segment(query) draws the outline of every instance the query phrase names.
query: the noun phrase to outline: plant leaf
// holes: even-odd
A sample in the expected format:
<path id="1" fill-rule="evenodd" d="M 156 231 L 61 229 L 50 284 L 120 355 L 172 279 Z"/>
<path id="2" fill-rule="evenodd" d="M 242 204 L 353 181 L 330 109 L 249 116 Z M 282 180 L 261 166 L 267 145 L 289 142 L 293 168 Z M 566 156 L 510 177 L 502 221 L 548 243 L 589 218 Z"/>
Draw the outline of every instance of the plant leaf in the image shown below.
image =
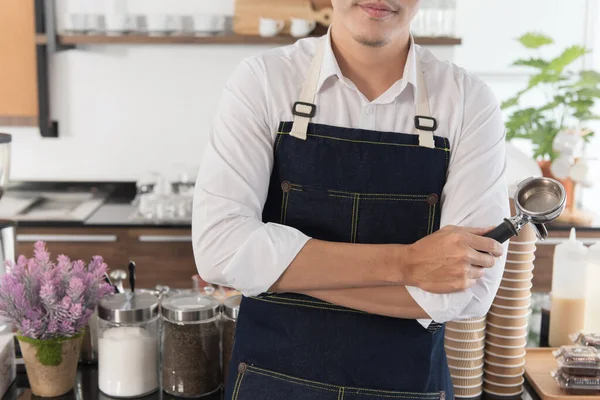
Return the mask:
<path id="1" fill-rule="evenodd" d="M 548 68 L 560 74 L 564 69 L 567 66 L 588 52 L 586 48 L 578 45 L 574 45 L 569 47 L 565 49 L 561 55 L 550 61 Z"/>
<path id="2" fill-rule="evenodd" d="M 545 70 L 532 76 L 529 81 L 528 86 L 526 90 L 528 90 L 536 86 L 541 83 L 553 83 L 566 80 L 567 79 L 563 77 L 551 70 Z"/>
<path id="3" fill-rule="evenodd" d="M 515 61 L 512 65 L 515 66 L 528 66 L 542 69 L 548 66 L 549 62 L 545 60 L 538 58 L 531 58 L 529 59 L 519 59 Z"/>
<path id="4" fill-rule="evenodd" d="M 528 48 L 532 49 L 536 49 L 543 46 L 548 44 L 552 44 L 554 41 L 549 37 L 540 33 L 529 32 L 523 35 L 517 39 L 522 45 Z"/>
<path id="5" fill-rule="evenodd" d="M 600 84 L 600 72 L 599 72 L 592 70 L 583 70 L 579 72 L 580 79 L 576 84 L 576 85 L 581 86 L 595 86 L 599 84 Z"/>
<path id="6" fill-rule="evenodd" d="M 500 107 L 503 109 L 509 108 L 517 105 L 519 100 L 520 96 L 517 95 L 502 102 Z"/>
<path id="7" fill-rule="evenodd" d="M 585 87 L 581 89 L 580 89 L 576 92 L 579 97 L 598 98 L 600 99 L 600 87 Z"/>

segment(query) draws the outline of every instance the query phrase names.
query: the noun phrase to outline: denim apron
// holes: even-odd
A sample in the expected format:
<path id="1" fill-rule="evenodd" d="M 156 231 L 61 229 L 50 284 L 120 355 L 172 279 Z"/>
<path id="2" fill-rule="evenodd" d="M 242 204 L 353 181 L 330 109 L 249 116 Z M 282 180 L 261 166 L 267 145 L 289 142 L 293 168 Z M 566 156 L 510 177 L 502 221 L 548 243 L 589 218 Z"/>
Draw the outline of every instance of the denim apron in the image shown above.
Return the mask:
<path id="1" fill-rule="evenodd" d="M 417 134 L 372 131 L 309 123 L 316 110 L 314 101 L 325 41 L 320 40 L 299 100 L 293 105 L 294 122 L 280 122 L 274 149 L 274 165 L 262 220 L 291 226 L 316 239 L 338 242 L 411 244 L 438 229 L 441 211 L 439 201 L 446 178 L 450 152 L 448 139 L 433 135 L 437 123 L 429 114 L 428 100 L 418 59 L 415 129 Z M 290 293 L 264 293 L 258 296 L 242 298 L 225 398 L 236 400 L 277 400 L 288 399 L 315 400 L 452 399 L 453 393 L 444 347 L 444 326 L 433 322 L 427 330 L 415 320 L 379 316 L 328 303 L 311 297 Z"/>

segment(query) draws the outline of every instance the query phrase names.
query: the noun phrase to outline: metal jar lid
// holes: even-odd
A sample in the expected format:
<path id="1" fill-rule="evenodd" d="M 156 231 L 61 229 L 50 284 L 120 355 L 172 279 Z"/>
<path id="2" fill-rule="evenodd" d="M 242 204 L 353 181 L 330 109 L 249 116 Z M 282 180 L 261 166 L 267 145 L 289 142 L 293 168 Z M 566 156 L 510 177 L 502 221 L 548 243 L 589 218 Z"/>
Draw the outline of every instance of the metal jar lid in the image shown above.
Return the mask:
<path id="1" fill-rule="evenodd" d="M 224 314 L 228 317 L 233 319 L 237 319 L 239 312 L 240 304 L 242 299 L 242 295 L 237 295 L 227 298 L 224 302 Z"/>
<path id="2" fill-rule="evenodd" d="M 98 317 L 109 322 L 129 324 L 139 323 L 151 320 L 159 314 L 159 299 L 151 294 L 147 293 L 118 293 L 101 300 L 98 306 Z"/>
<path id="3" fill-rule="evenodd" d="M 197 322 L 213 318 L 219 315 L 220 311 L 220 302 L 213 297 L 195 293 L 193 294 L 183 294 L 177 295 L 164 299 L 161 304 L 161 310 L 163 317 L 172 322 Z"/>

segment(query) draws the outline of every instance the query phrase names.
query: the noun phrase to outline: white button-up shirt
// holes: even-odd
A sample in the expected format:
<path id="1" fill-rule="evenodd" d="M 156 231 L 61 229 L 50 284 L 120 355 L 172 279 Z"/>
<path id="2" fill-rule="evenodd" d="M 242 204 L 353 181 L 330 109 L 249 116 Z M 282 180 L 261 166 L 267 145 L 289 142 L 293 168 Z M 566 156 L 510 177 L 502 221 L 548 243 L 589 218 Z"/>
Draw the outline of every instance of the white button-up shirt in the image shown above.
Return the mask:
<path id="1" fill-rule="evenodd" d="M 248 297 L 267 291 L 285 270 L 310 238 L 295 228 L 262 221 L 261 215 L 266 198 L 274 159 L 273 147 L 279 122 L 292 120 L 291 105 L 298 100 L 318 39 L 309 38 L 297 41 L 294 45 L 275 49 L 244 60 L 227 83 L 216 114 L 196 184 L 193 221 L 193 247 L 199 273 L 206 281 L 236 288 Z M 412 43 L 402 78 L 371 103 L 341 71 L 332 50 L 329 33 L 315 99 L 319 111 L 311 122 L 337 126 L 383 131 L 414 133 L 416 70 L 416 52 L 420 57 L 432 115 L 439 122 L 436 135 L 448 138 L 451 146 L 451 156 L 446 184 L 441 197 L 441 226 L 450 225 L 481 227 L 496 225 L 509 215 L 507 190 L 504 180 L 505 163 L 504 126 L 498 103 L 489 87 L 477 78 L 451 63 L 438 60 L 430 51 Z M 451 294 L 432 294 L 415 287 L 408 287 L 409 293 L 434 321 L 440 322 L 481 316 L 486 313 L 498 288 L 503 272 L 505 257 L 501 257 L 470 290 Z M 426 327 L 431 320 L 422 320 Z"/>

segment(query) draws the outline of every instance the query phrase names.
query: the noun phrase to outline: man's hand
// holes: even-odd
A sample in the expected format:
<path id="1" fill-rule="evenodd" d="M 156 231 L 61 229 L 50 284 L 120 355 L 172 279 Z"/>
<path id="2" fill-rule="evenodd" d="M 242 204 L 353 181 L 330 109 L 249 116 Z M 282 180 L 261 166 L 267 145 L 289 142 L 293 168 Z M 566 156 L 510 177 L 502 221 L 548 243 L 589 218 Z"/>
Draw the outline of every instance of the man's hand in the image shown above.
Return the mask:
<path id="1" fill-rule="evenodd" d="M 411 245 L 407 246 L 405 255 L 404 284 L 411 286 L 415 286 L 432 293 L 450 293 L 465 290 L 473 286 L 484 274 L 484 269 L 495 266 L 495 257 L 500 257 L 503 251 L 502 246 L 493 239 L 481 236 L 488 232 L 492 228 L 468 228 L 453 226 L 447 226 L 442 229 L 422 239 Z"/>

